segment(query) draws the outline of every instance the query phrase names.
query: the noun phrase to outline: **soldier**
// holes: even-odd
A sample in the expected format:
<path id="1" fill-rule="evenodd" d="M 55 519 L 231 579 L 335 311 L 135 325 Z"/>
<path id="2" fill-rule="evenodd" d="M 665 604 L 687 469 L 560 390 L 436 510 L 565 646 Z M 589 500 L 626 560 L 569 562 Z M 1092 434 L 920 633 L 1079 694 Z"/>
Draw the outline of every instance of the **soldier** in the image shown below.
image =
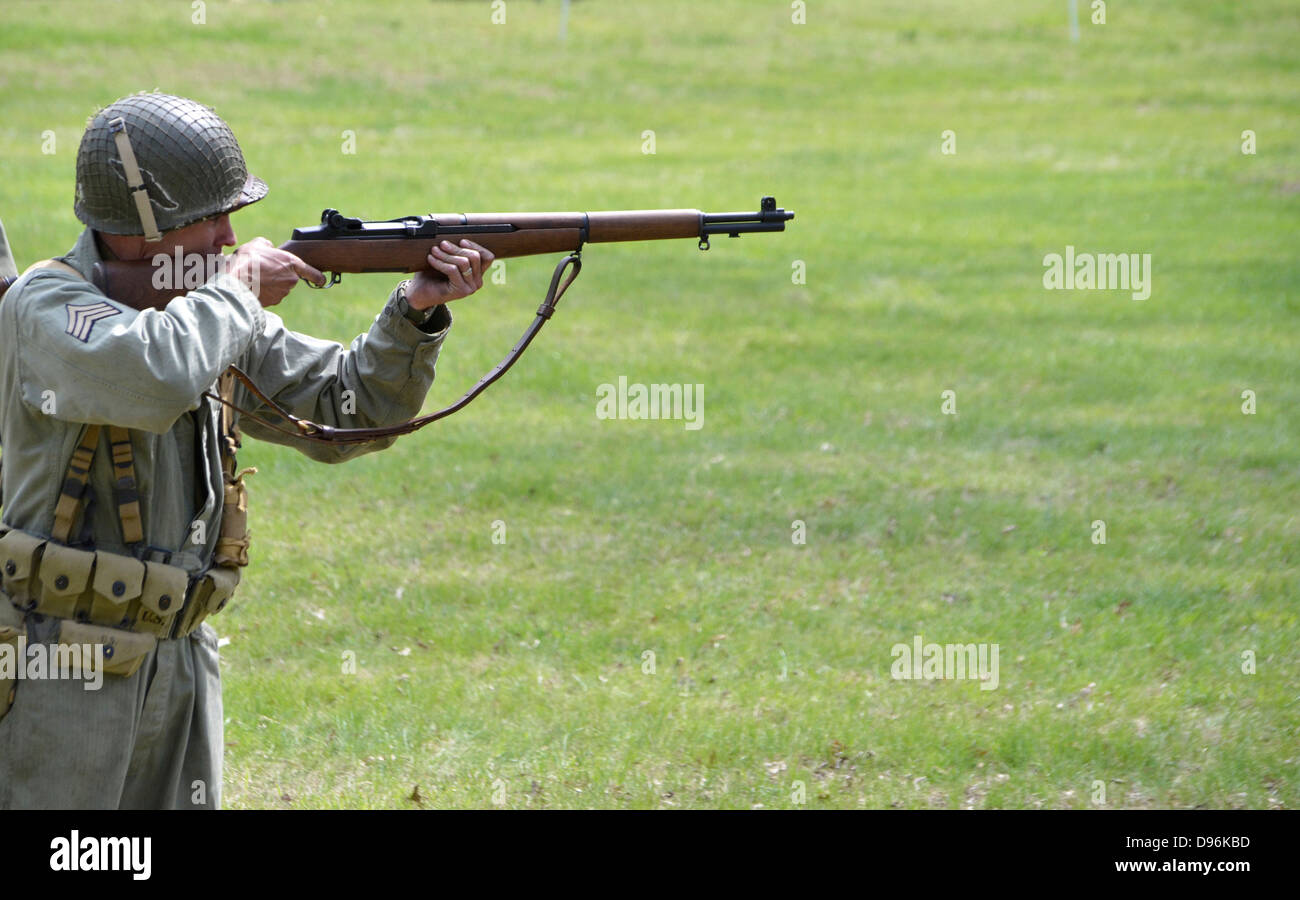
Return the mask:
<path id="1" fill-rule="evenodd" d="M 222 118 L 197 102 L 162 94 L 139 94 L 118 101 L 91 118 L 77 156 L 75 216 L 87 226 L 68 255 L 28 270 L 0 301 L 0 445 L 4 447 L 0 549 L 0 651 L 22 647 L 65 662 L 102 657 L 101 684 L 45 674 L 20 678 L 0 653 L 0 808 L 216 808 L 221 797 L 222 713 L 216 632 L 204 620 L 227 603 L 247 558 L 244 485 L 233 460 L 240 433 L 231 409 L 203 396 L 219 388 L 222 398 L 271 421 L 277 415 L 223 371 L 235 363 L 276 403 L 294 415 L 345 428 L 391 424 L 417 414 L 434 377 L 434 365 L 452 320 L 444 304 L 478 291 L 493 254 L 471 241 L 430 247 L 427 270 L 397 286 L 372 326 L 348 348 L 288 330 L 269 308 L 302 279 L 323 283 L 322 273 L 260 237 L 238 248 L 225 271 L 161 308 L 135 309 L 107 298 L 86 279 L 100 259 L 150 259 L 156 254 L 217 254 L 236 243 L 229 214 L 266 196 L 267 185 L 248 173 L 238 142 Z M 393 439 L 366 445 L 300 444 L 300 450 L 321 461 L 335 462 L 390 444 Z M 294 444 L 292 439 L 250 418 L 243 430 L 263 440 Z"/>

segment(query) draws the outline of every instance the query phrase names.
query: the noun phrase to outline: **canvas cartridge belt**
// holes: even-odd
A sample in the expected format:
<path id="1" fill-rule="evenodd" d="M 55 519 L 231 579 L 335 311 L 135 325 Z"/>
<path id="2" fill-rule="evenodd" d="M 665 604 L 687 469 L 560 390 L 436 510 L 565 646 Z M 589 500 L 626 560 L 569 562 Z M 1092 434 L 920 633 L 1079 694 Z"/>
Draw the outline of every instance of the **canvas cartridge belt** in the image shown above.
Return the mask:
<path id="1" fill-rule="evenodd" d="M 32 643 L 51 644 L 52 666 L 60 660 L 74 671 L 79 668 L 82 673 L 93 673 L 99 665 L 104 675 L 129 677 L 138 671 L 155 647 L 158 639 L 152 635 L 58 619 L 33 618 L 7 603 L 0 603 L 0 653 L 8 653 L 11 665 L 0 664 L 0 719 L 13 704 L 18 681 L 31 676 L 19 673 L 13 661 L 16 656 L 25 656 Z M 99 659 L 93 650 L 97 645 L 100 650 Z"/>
<path id="2" fill-rule="evenodd" d="M 187 638 L 208 616 L 224 609 L 239 582 L 239 570 L 231 567 L 213 566 L 197 576 L 182 568 L 99 550 L 84 550 L 62 545 L 54 540 L 14 529 L 0 529 L 0 587 L 14 606 L 24 611 L 90 625 L 149 635 L 161 639 Z"/>

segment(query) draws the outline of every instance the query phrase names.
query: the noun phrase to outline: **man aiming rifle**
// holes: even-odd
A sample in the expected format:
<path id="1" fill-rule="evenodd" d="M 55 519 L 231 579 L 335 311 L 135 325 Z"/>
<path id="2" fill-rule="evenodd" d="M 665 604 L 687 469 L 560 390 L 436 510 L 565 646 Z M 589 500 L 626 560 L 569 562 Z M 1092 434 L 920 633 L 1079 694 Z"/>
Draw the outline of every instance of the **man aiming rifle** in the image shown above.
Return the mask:
<path id="1" fill-rule="evenodd" d="M 434 365 L 452 320 L 444 304 L 477 292 L 493 254 L 471 241 L 427 241 L 422 270 L 396 287 L 370 329 L 348 348 L 291 331 L 267 308 L 281 301 L 301 279 L 323 283 L 320 271 L 260 237 L 237 249 L 226 272 L 158 308 L 134 308 L 106 297 L 89 281 L 95 264 L 172 252 L 214 254 L 237 243 L 229 215 L 267 195 L 267 185 L 248 173 L 238 143 L 226 123 L 198 102 L 161 94 L 140 94 L 118 101 L 93 117 L 79 146 L 75 213 L 87 227 L 68 255 L 27 272 L 0 301 L 0 442 L 3 446 L 3 524 L 0 533 L 0 641 L 19 646 L 99 647 L 105 676 L 98 691 L 67 678 L 0 678 L 0 808 L 218 807 L 221 799 L 222 715 L 216 634 L 203 620 L 226 604 L 248 559 L 243 484 L 233 458 L 240 435 L 230 408 L 201 396 L 220 380 L 221 396 L 258 412 L 260 403 L 222 373 L 236 363 L 285 411 L 341 427 L 380 427 L 417 414 L 434 377 Z M 392 443 L 393 438 L 368 444 L 302 445 L 317 460 L 336 462 Z M 293 439 L 250 420 L 244 430 L 264 440 L 288 443 Z"/>
<path id="2" fill-rule="evenodd" d="M 504 373 L 528 346 L 580 269 L 579 252 L 585 243 L 693 238 L 706 250 L 713 235 L 783 230 L 792 215 L 765 197 L 758 212 L 708 214 L 689 209 L 577 213 L 458 214 L 366 222 L 326 209 L 319 226 L 298 229 L 281 248 L 260 237 L 223 256 L 236 242 L 229 215 L 267 195 L 267 185 L 248 173 L 240 147 L 226 123 L 198 102 L 163 94 L 138 94 L 118 101 L 92 117 L 78 151 L 75 214 L 87 226 L 68 255 L 31 266 L 21 277 L 0 269 L 0 445 L 4 447 L 0 531 L 0 808 L 218 807 L 221 787 L 222 712 L 216 635 L 205 620 L 228 603 L 248 562 L 247 495 L 235 458 L 242 434 L 294 446 L 319 461 L 338 462 L 375 449 L 463 407 Z M 452 406 L 415 419 L 433 380 L 435 362 L 452 321 L 445 304 L 477 292 L 494 258 L 566 251 L 534 321 L 504 361 Z M 268 308 L 280 302 L 300 280 L 324 287 L 327 272 L 399 272 L 413 275 L 395 288 L 369 330 L 347 348 L 289 330 Z M 37 647 L 50 659 L 94 661 L 98 690 L 64 677 L 20 677 L 2 664 L 19 648 Z M 190 283 L 189 259 L 219 263 Z"/>

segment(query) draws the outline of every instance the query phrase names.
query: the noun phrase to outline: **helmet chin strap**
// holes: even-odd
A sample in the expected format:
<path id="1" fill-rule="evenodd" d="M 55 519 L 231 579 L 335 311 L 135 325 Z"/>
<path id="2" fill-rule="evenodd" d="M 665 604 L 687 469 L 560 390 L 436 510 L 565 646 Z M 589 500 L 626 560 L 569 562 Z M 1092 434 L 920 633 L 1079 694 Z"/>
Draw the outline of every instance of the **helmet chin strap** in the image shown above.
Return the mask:
<path id="1" fill-rule="evenodd" d="M 158 242 L 162 239 L 138 163 L 127 135 L 124 119 L 120 116 L 112 119 L 109 123 L 127 180 L 127 184 L 133 198 L 143 230 L 145 241 L 149 243 Z"/>

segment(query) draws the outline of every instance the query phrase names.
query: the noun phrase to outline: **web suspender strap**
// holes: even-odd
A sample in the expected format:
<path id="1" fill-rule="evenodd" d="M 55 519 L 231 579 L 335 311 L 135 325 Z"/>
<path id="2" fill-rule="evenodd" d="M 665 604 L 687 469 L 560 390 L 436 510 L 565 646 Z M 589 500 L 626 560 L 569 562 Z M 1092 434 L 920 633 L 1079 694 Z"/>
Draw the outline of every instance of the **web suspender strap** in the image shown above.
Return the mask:
<path id="1" fill-rule="evenodd" d="M 57 259 L 46 259 L 32 264 L 21 274 L 25 275 L 30 272 L 35 270 L 48 268 L 74 275 L 79 278 L 84 278 L 79 271 L 72 266 Z"/>
<path id="2" fill-rule="evenodd" d="M 125 545 L 132 547 L 144 541 L 140 502 L 133 462 L 133 454 L 129 430 L 118 426 L 109 426 L 109 433 L 114 471 L 115 497 Z"/>
<path id="3" fill-rule="evenodd" d="M 83 431 L 77 447 L 72 455 L 56 506 L 52 537 L 58 542 L 65 545 L 70 542 L 76 518 L 88 489 L 91 467 L 99 441 L 100 429 L 99 425 L 87 425 Z"/>

